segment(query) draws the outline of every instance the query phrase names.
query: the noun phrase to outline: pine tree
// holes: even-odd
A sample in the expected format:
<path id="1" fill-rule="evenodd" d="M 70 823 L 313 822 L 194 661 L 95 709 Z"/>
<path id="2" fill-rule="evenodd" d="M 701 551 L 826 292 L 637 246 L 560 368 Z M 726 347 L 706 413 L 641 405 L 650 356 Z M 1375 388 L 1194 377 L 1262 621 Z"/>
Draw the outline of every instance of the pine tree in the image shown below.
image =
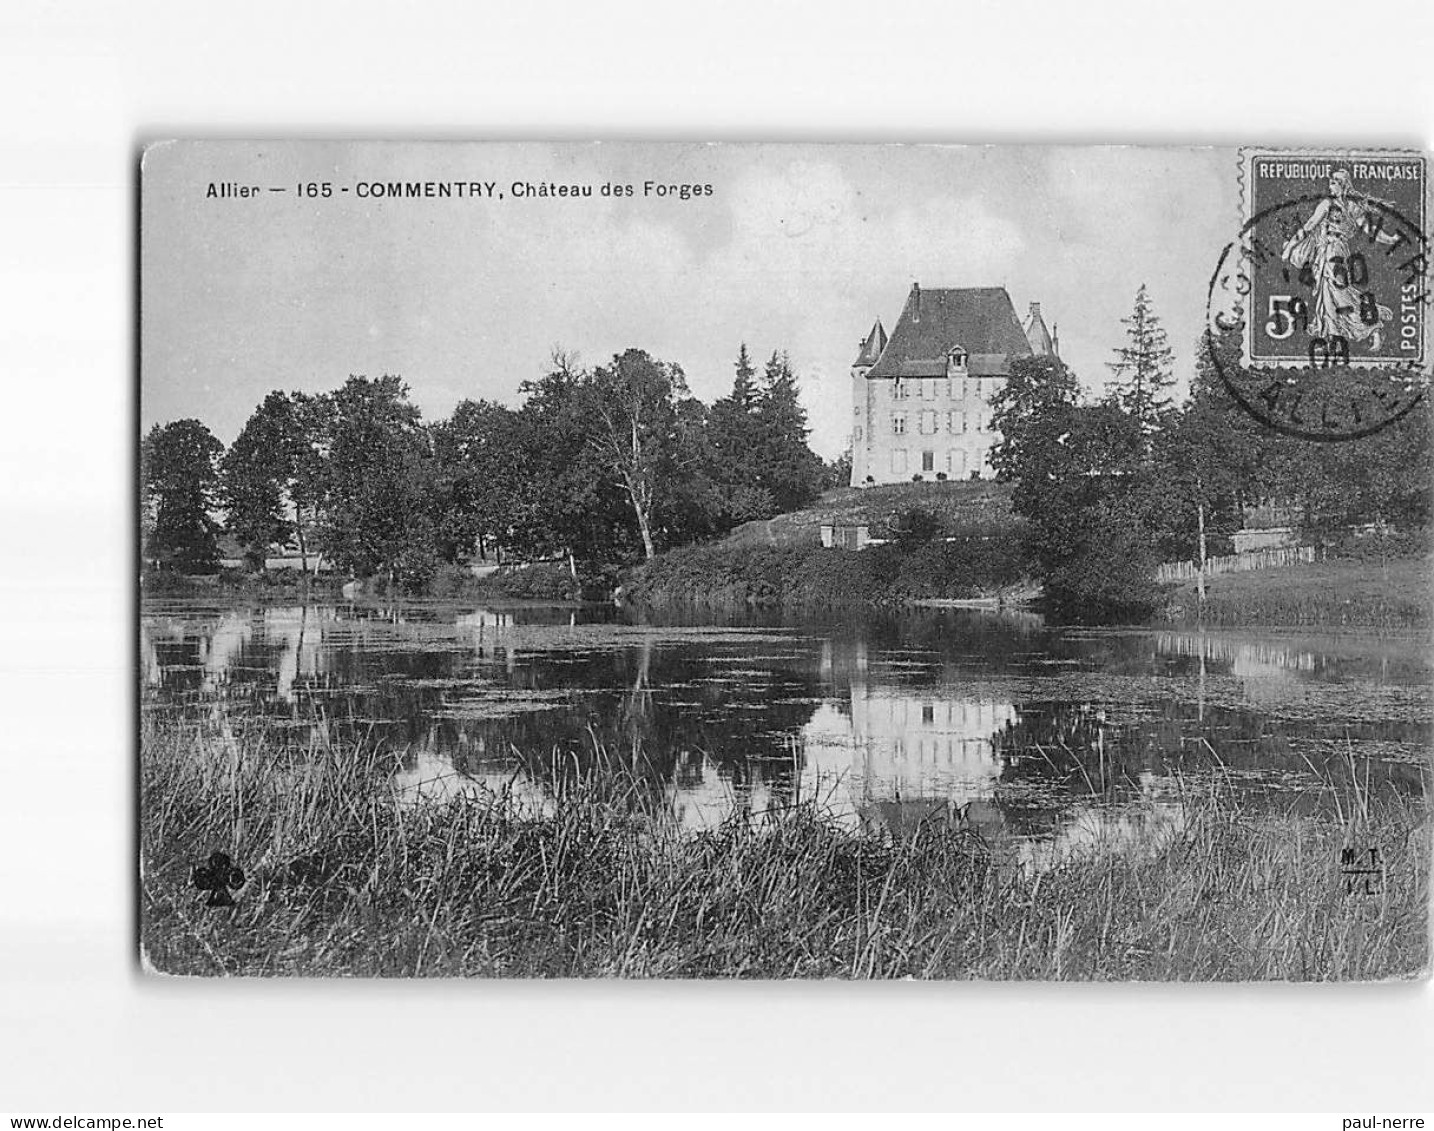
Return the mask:
<path id="1" fill-rule="evenodd" d="M 823 473 L 822 461 L 807 446 L 808 429 L 806 412 L 800 402 L 796 375 L 786 352 L 774 351 L 765 368 L 757 402 L 761 442 L 758 474 L 763 486 L 769 491 L 779 513 L 797 509 L 809 503 L 820 493 Z"/>
<path id="2" fill-rule="evenodd" d="M 1132 315 L 1124 319 L 1128 344 L 1115 350 L 1118 361 L 1106 363 L 1112 371 L 1111 398 L 1140 423 L 1143 431 L 1148 435 L 1159 429 L 1161 416 L 1170 408 L 1169 390 L 1175 380 L 1171 369 L 1173 352 L 1149 298 L 1146 285 L 1142 284 L 1138 290 Z"/>
<path id="3" fill-rule="evenodd" d="M 757 412 L 759 393 L 748 349 L 744 341 L 740 347 L 735 366 L 735 376 L 731 394 L 714 402 L 708 418 L 708 441 L 712 462 L 711 476 L 720 498 L 720 524 L 728 528 L 750 520 L 767 518 L 778 512 L 776 504 L 764 481 L 762 470 L 763 432 Z"/>
<path id="4" fill-rule="evenodd" d="M 734 405 L 744 412 L 750 411 L 756 398 L 755 370 L 751 363 L 746 343 L 742 342 L 739 349 L 739 353 L 735 366 L 735 376 L 731 398 Z"/>

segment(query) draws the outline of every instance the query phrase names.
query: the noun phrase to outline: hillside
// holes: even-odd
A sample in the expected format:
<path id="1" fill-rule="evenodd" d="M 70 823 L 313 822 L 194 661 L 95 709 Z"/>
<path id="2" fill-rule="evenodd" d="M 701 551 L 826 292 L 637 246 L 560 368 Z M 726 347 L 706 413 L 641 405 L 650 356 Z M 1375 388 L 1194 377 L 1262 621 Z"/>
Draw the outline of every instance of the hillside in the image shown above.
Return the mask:
<path id="1" fill-rule="evenodd" d="M 874 537 L 882 537 L 892 516 L 909 507 L 921 507 L 937 515 L 946 529 L 955 530 L 1017 521 L 1010 510 L 1011 487 L 988 480 L 951 482 L 917 482 L 860 488 L 838 488 L 827 492 L 811 506 L 763 521 L 749 522 L 733 530 L 721 544 L 728 546 L 757 546 L 790 547 L 820 544 L 820 527 L 825 524 L 868 525 Z"/>

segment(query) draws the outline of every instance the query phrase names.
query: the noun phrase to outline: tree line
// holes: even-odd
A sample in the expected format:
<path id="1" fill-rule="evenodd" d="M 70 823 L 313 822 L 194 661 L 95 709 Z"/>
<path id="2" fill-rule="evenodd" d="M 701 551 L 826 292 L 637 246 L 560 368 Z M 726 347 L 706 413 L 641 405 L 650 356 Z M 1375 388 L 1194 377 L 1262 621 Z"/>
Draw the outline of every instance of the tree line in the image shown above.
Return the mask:
<path id="1" fill-rule="evenodd" d="M 709 406 L 690 394 L 682 367 L 632 348 L 589 370 L 568 353 L 556 351 L 546 374 L 522 384 L 518 409 L 488 400 L 463 400 L 447 419 L 426 423 L 400 376 L 353 376 L 327 394 L 273 391 L 259 404 L 227 451 L 200 420 L 188 419 L 154 426 L 140 444 L 142 544 L 147 567 L 186 573 L 212 573 L 219 565 L 218 535 L 227 532 L 259 570 L 273 545 L 294 545 L 306 570 L 321 557 L 352 577 L 380 577 L 395 588 L 420 589 L 440 567 L 498 555 L 565 560 L 575 573 L 647 559 L 670 547 L 720 535 L 744 522 L 803 507 L 844 473 L 810 451 L 807 423 L 790 357 L 776 350 L 759 372 L 742 344 L 730 393 Z"/>
<path id="2" fill-rule="evenodd" d="M 1002 434 L 991 455 L 999 477 L 1013 484 L 1012 508 L 1031 521 L 1029 553 L 1054 611 L 1067 617 L 1141 619 L 1156 602 L 1155 566 L 1162 561 L 1195 560 L 1231 551 L 1231 538 L 1250 508 L 1266 504 L 1287 518 L 1305 541 L 1328 543 L 1346 536 L 1352 526 L 1366 524 L 1423 532 L 1430 516 L 1431 416 L 1427 402 L 1380 432 L 1355 440 L 1321 444 L 1286 436 L 1256 421 L 1231 398 L 1219 373 L 1238 374 L 1241 354 L 1238 330 L 1200 343 L 1190 397 L 1178 407 L 1171 398 L 1173 352 L 1144 285 L 1137 295 L 1104 397 L 1084 399 L 1077 377 L 1058 359 L 1038 357 L 1013 361 L 1011 377 L 994 399 L 994 426 Z M 1285 376 L 1294 381 L 1318 382 L 1320 373 L 1291 371 Z"/>

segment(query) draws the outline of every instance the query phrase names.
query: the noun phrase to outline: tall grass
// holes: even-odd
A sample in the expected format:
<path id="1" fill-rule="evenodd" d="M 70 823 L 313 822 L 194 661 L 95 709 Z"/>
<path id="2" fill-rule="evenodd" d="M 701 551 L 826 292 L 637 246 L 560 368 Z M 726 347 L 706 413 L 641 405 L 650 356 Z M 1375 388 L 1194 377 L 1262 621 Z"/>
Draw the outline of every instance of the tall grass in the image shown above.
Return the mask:
<path id="1" fill-rule="evenodd" d="M 1154 979 L 1371 979 L 1413 976 L 1427 967 L 1428 825 L 1424 810 L 1391 798 L 1357 797 L 1335 818 L 1247 812 L 1218 790 L 1190 796 L 1181 833 L 1149 851 L 1100 850 L 1035 875 L 1008 867 L 969 828 L 930 823 L 905 836 L 862 834 L 843 828 L 812 801 L 694 836 L 681 834 L 642 785 L 613 772 L 555 774 L 556 803 L 540 812 L 512 792 L 408 806 L 390 788 L 394 757 L 365 746 L 318 743 L 301 755 L 267 746 L 262 739 L 147 721 L 141 741 L 142 945 L 153 968 L 175 974 Z M 250 876 L 233 909 L 207 908 L 190 882 L 190 867 L 218 847 L 231 852 Z M 1338 856 L 1345 845 L 1378 846 L 1384 870 L 1378 895 L 1347 894 Z"/>

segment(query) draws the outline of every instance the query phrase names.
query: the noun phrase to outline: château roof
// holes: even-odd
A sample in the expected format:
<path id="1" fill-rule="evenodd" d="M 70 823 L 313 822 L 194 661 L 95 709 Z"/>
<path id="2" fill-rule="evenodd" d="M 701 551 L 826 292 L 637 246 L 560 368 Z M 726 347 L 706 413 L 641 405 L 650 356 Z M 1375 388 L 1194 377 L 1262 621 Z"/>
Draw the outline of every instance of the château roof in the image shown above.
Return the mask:
<path id="1" fill-rule="evenodd" d="M 1058 352 L 1053 336 L 1048 330 L 1042 316 L 1040 302 L 1030 302 L 1029 315 L 1024 331 L 1032 352 L 1038 356 L 1055 356 Z"/>
<path id="2" fill-rule="evenodd" d="M 868 367 L 874 365 L 887 345 L 888 339 L 881 321 L 877 319 L 870 332 L 860 345 L 859 353 L 853 367 Z"/>
<path id="3" fill-rule="evenodd" d="M 872 378 L 946 376 L 948 350 L 959 345 L 969 353 L 969 371 L 974 375 L 1006 374 L 1010 357 L 1029 356 L 1033 352 L 1007 292 L 1001 287 L 925 289 L 914 283 L 900 317 L 879 359 L 867 375 Z"/>

